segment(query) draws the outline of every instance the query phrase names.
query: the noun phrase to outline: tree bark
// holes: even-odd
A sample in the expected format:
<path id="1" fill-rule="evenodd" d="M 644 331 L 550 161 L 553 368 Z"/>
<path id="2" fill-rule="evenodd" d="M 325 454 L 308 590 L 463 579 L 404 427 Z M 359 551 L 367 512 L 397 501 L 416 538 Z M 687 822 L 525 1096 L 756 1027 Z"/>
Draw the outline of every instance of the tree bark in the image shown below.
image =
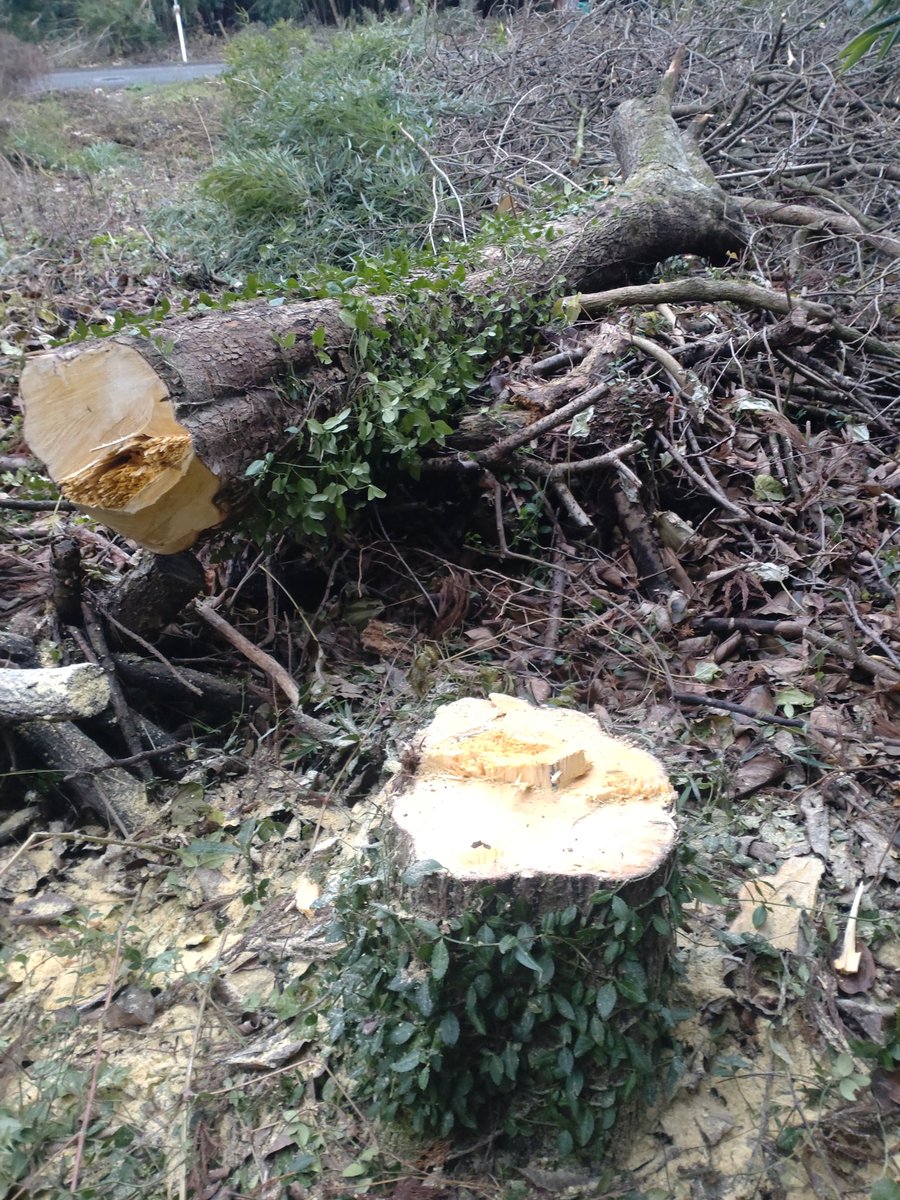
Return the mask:
<path id="1" fill-rule="evenodd" d="M 73 724 L 66 722 L 52 723 L 32 720 L 15 724 L 15 735 L 39 755 L 46 766 L 64 773 L 64 784 L 81 808 L 90 810 L 110 828 L 126 835 L 152 825 L 157 818 L 157 814 L 149 802 L 144 785 L 124 769 L 113 765 L 113 761 L 85 734 Z"/>
<path id="2" fill-rule="evenodd" d="M 110 700 L 110 687 L 102 667 L 91 664 L 77 664 L 67 667 L 10 669 L 0 670 L 0 720 L 13 721 L 42 719 L 52 721 L 78 719 L 96 715 L 106 707 Z"/>
<path id="3" fill-rule="evenodd" d="M 377 869 L 366 868 L 360 891 L 380 885 L 359 908 L 339 906 L 347 949 L 338 961 L 337 1009 L 350 1078 L 380 1074 L 376 1092 L 395 1106 L 398 1119 L 427 1134 L 448 1134 L 457 1122 L 480 1129 L 529 1127 L 529 1108 L 541 1108 L 537 1127 L 567 1132 L 589 1155 L 601 1155 L 633 1124 L 662 1070 L 668 1043 L 678 885 L 671 880 L 675 855 L 674 791 L 660 763 L 640 749 L 602 734 L 592 716 L 561 708 L 535 708 L 510 696 L 495 695 L 486 700 L 466 699 L 444 706 L 406 757 L 407 767 L 384 799 L 380 828 L 363 830 L 368 850 L 375 846 Z M 627 1042 L 640 1029 L 637 1058 L 629 1065 Z M 416 1089 L 409 1088 L 407 1071 L 425 1069 Z M 563 1069 L 548 1079 L 547 1059 Z"/>
<path id="4" fill-rule="evenodd" d="M 26 440 L 68 497 L 100 521 L 148 548 L 167 555 L 187 548 L 205 531 L 227 519 L 248 464 L 284 442 L 286 426 L 300 427 L 309 415 L 329 415 L 345 395 L 346 376 L 339 365 L 350 342 L 339 299 L 287 303 L 249 302 L 226 311 L 172 316 L 153 337 L 114 337 L 66 347 L 32 358 L 21 378 Z M 676 254 L 693 253 L 719 262 L 745 243 L 750 233 L 739 207 L 726 197 L 688 136 L 681 133 L 670 116 L 669 85 L 655 99 L 623 103 L 613 118 L 611 135 L 626 181 L 611 195 L 565 217 L 547 221 L 551 238 L 507 262 L 502 249 L 487 250 L 484 269 L 466 279 L 469 296 L 494 296 L 500 312 L 510 291 L 541 297 L 554 288 L 574 293 L 608 288 L 642 278 L 654 264 Z M 388 296 L 372 299 L 372 321 L 388 326 L 404 321 L 401 301 Z M 308 384 L 304 401 L 291 401 L 274 384 L 288 371 Z M 323 365 L 320 347 L 326 349 L 331 365 Z"/>

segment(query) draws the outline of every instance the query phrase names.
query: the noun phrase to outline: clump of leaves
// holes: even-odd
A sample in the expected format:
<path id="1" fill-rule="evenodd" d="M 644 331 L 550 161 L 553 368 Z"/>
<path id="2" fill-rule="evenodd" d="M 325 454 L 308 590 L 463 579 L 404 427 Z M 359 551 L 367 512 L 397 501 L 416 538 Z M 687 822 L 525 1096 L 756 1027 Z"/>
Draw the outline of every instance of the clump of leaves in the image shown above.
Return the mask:
<path id="1" fill-rule="evenodd" d="M 500 245 L 512 255 L 527 245 L 530 253 L 540 254 L 548 222 L 502 217 L 490 221 L 470 246 L 451 246 L 438 256 L 395 250 L 376 259 L 357 261 L 354 273 L 316 272 L 297 291 L 311 298 L 339 299 L 356 361 L 355 375 L 344 404 L 331 417 L 308 419 L 286 431 L 294 443 L 251 464 L 247 473 L 254 480 L 261 509 L 244 515 L 244 528 L 259 538 L 288 528 L 294 535 L 323 536 L 344 525 L 353 510 L 385 494 L 379 484 L 398 469 L 415 476 L 425 447 L 441 445 L 452 428 L 447 422 L 481 383 L 487 365 L 503 352 L 523 352 L 535 329 L 552 321 L 557 298 L 551 292 L 543 297 L 517 296 L 507 288 L 500 313 L 490 287 L 466 288 L 469 269 L 478 266 L 485 245 Z M 330 364 L 323 328 L 312 335 L 323 365 Z M 385 317 L 374 297 L 392 297 Z"/>
<path id="2" fill-rule="evenodd" d="M 336 1060 L 375 1120 L 398 1123 L 415 1135 L 444 1137 L 461 1131 L 493 1129 L 568 1154 L 602 1155 L 620 1118 L 652 1100 L 673 1064 L 672 1028 L 680 1016 L 671 1005 L 672 971 L 670 953 L 680 909 L 681 885 L 677 877 L 657 888 L 644 904 L 634 908 L 614 892 L 597 892 L 586 912 L 573 905 L 535 919 L 527 904 L 494 886 L 485 887 L 466 911 L 438 921 L 404 911 L 390 898 L 398 893 L 382 870 L 349 886 L 336 901 L 337 936 L 346 941 L 325 984 Z M 437 864 L 416 864 L 415 880 Z"/>
<path id="3" fill-rule="evenodd" d="M 10 1194 L 60 1194 L 70 1180 L 76 1138 L 83 1121 L 86 1105 L 92 1105 L 92 1117 L 81 1161 L 81 1174 L 96 1190 L 78 1191 L 78 1195 L 99 1195 L 99 1188 L 115 1200 L 134 1200 L 146 1194 L 146 1180 L 163 1177 L 164 1153 L 149 1144 L 146 1134 L 120 1115 L 122 1081 L 117 1070 L 103 1061 L 94 1072 L 93 1067 L 74 1065 L 72 1039 L 56 1030 L 28 1066 L 24 1094 L 10 1094 L 0 1108 L 0 1178 L 8 1185 L 23 1184 L 23 1191 Z"/>
<path id="4" fill-rule="evenodd" d="M 43 169 L 62 169 L 67 167 L 73 152 L 66 133 L 67 113 L 59 101 L 51 97 L 42 97 L 35 102 L 13 101 L 8 106 L 6 115 L 9 121 L 0 122 L 0 152 L 18 165 L 25 165 Z"/>
<path id="5" fill-rule="evenodd" d="M 867 20 L 874 22 L 869 25 L 846 46 L 840 55 L 842 68 L 846 70 L 852 67 L 879 44 L 879 56 L 884 57 L 900 40 L 900 0 L 876 0 L 867 15 Z"/>

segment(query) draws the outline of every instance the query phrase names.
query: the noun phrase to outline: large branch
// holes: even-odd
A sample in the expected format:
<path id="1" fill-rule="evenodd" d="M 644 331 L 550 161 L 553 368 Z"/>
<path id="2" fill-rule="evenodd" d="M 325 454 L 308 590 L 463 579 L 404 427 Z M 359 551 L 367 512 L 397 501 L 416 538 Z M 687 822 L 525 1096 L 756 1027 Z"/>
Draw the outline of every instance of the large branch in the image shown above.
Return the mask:
<path id="1" fill-rule="evenodd" d="M 70 720 L 97 715 L 109 704 L 110 690 L 106 675 L 100 666 L 83 663 L 64 667 L 8 669 L 0 670 L 0 720 Z"/>
<path id="2" fill-rule="evenodd" d="M 117 337 L 85 342 L 37 356 L 27 364 L 21 383 L 27 440 L 66 496 L 99 520 L 152 550 L 170 554 L 190 546 L 202 532 L 226 519 L 247 465 L 285 442 L 284 429 L 334 409 L 347 381 L 338 367 L 321 365 L 323 345 L 333 363 L 340 363 L 349 339 L 338 299 L 289 303 L 251 302 L 226 311 L 175 316 L 162 324 L 156 337 Z M 541 297 L 554 289 L 579 292 L 612 287 L 641 278 L 657 262 L 676 254 L 692 253 L 718 261 L 744 244 L 750 232 L 738 207 L 728 200 L 688 136 L 682 135 L 672 119 L 666 93 L 648 101 L 626 101 L 613 117 L 611 134 L 626 180 L 613 194 L 565 218 L 549 221 L 553 239 L 507 261 L 501 249 L 486 252 L 484 269 L 466 281 L 469 295 L 491 295 L 501 313 L 510 291 Z M 390 326 L 404 320 L 404 306 L 393 297 L 372 300 L 372 319 Z M 275 384 L 287 372 L 308 382 L 306 402 L 292 403 Z"/>

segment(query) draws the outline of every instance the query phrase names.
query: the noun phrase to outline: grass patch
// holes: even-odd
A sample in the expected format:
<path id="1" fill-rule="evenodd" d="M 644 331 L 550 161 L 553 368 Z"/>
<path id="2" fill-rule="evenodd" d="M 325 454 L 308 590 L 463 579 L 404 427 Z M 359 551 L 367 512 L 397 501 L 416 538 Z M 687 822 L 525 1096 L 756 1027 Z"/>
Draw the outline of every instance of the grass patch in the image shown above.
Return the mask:
<path id="1" fill-rule="evenodd" d="M 5 118 L 0 123 L 0 152 L 15 164 L 50 170 L 64 169 L 69 163 L 72 152 L 72 144 L 68 129 L 68 120 L 65 108 L 56 98 L 43 97 L 36 101 L 13 101 L 7 107 Z"/>

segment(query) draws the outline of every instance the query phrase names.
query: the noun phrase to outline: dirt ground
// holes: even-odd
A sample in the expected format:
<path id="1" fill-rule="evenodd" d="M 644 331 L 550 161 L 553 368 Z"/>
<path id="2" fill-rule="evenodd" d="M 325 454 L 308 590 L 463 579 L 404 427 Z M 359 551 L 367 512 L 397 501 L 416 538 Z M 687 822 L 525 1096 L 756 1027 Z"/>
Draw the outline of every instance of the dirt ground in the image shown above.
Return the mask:
<path id="1" fill-rule="evenodd" d="M 897 1199 L 900 1174 L 900 790 L 900 726 L 898 270 L 897 69 L 875 64 L 848 80 L 831 69 L 826 34 L 806 15 L 776 24 L 735 19 L 716 46 L 698 40 L 685 86 L 683 120 L 710 111 L 704 153 L 725 188 L 752 201 L 819 207 L 818 226 L 761 216 L 748 253 L 712 277 L 749 279 L 798 299 L 835 305 L 845 330 L 717 300 L 628 301 L 536 343 L 531 354 L 494 366 L 483 397 L 532 407 L 553 383 L 566 383 L 610 323 L 639 338 L 617 364 L 617 396 L 653 395 L 663 417 L 634 462 L 644 497 L 637 509 L 667 586 L 653 587 L 606 474 L 572 474 L 566 495 L 513 470 L 479 486 L 443 473 L 403 486 L 338 545 L 257 547 L 238 537 L 200 551 L 207 587 L 233 624 L 301 680 L 304 708 L 341 731 L 329 746 L 311 744 L 262 674 L 191 614 L 168 626 L 154 648 L 176 667 L 233 683 L 232 700 L 129 682 L 128 703 L 172 739 L 173 763 L 148 781 L 158 821 L 125 837 L 75 808 L 63 782 L 6 739 L 0 837 L 5 944 L 0 954 L 0 1174 L 7 1198 L 73 1195 L 343 1198 L 365 1193 L 403 1200 L 561 1195 L 666 1200 Z M 373 1124 L 332 1075 L 316 1003 L 316 969 L 328 954 L 329 888 L 408 743 L 440 703 L 493 691 L 577 709 L 661 758 L 677 790 L 683 861 L 696 893 L 679 938 L 682 1072 L 615 1164 L 570 1165 L 487 1140 L 413 1147 Z M 15 385 L 23 357 L 88 324 L 230 282 L 199 278 L 159 242 L 147 213 L 192 186 L 213 157 L 223 117 L 220 84 L 204 83 L 174 92 L 75 94 L 27 100 L 3 116 L 0 174 L 0 500 L 44 500 L 55 493 L 23 446 Z M 506 59 L 495 129 L 455 128 L 447 137 L 471 168 L 482 137 L 498 183 L 524 190 L 567 168 L 581 110 L 588 114 L 579 186 L 611 159 L 604 122 L 624 92 L 659 78 L 676 35 L 660 18 L 635 35 L 614 11 L 616 53 L 585 23 L 559 42 L 526 28 Z M 0 508 L 0 625 L 37 645 L 45 662 L 82 655 L 85 643 L 59 622 L 50 600 L 54 547 L 63 537 L 77 543 L 95 594 L 136 562 L 136 548 L 73 513 Z M 588 414 L 530 447 L 544 466 L 599 454 Z M 482 42 L 473 60 L 458 42 L 442 52 L 471 89 L 487 87 L 496 44 Z M 835 971 L 854 895 L 861 885 L 857 972 Z M 666 279 L 710 274 L 690 261 L 667 265 Z M 576 356 L 549 376 L 541 363 L 560 348 Z"/>

